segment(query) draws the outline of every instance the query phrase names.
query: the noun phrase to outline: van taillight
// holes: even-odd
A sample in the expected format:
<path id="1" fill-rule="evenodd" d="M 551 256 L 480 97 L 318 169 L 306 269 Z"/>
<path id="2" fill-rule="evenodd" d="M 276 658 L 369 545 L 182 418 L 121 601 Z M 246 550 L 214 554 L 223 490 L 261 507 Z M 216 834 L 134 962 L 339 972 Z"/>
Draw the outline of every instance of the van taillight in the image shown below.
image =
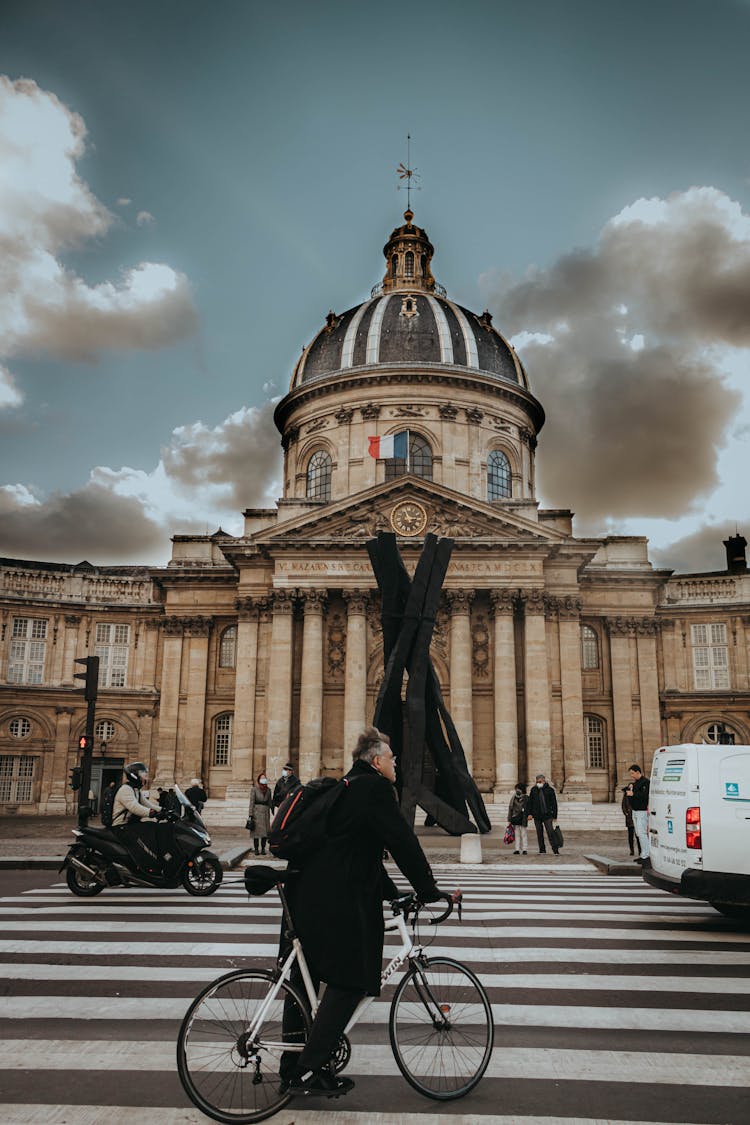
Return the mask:
<path id="1" fill-rule="evenodd" d="M 701 830 L 700 807 L 691 807 L 686 810 L 686 847 L 693 849 L 699 849 L 702 847 L 701 840 Z"/>

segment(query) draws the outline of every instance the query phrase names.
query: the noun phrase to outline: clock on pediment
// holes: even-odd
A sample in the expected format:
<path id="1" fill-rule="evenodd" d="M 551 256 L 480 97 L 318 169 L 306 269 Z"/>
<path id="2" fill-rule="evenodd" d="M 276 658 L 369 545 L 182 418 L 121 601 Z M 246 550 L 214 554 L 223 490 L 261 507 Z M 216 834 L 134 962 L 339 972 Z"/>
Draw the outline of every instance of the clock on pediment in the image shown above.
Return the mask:
<path id="1" fill-rule="evenodd" d="M 393 508 L 390 517 L 391 526 L 396 533 L 406 536 L 413 536 L 421 534 L 427 525 L 427 513 L 422 505 L 414 501 L 402 501 Z"/>

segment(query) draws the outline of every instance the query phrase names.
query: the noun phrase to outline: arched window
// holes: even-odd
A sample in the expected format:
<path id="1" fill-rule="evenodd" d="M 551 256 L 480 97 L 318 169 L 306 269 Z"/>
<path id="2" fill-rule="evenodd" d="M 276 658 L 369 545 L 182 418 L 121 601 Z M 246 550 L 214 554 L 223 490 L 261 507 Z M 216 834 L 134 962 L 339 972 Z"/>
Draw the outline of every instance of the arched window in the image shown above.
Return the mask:
<path id="1" fill-rule="evenodd" d="M 393 253 L 391 261 L 392 276 L 396 276 L 397 272 L 398 262 L 398 255 Z"/>
<path id="2" fill-rule="evenodd" d="M 403 475 L 408 471 L 421 478 L 432 480 L 432 450 L 427 440 L 419 434 L 409 433 L 409 454 L 408 469 L 406 459 L 396 458 L 385 460 L 386 468 L 385 477 L 386 481 L 394 479 L 399 476 Z"/>
<path id="3" fill-rule="evenodd" d="M 114 738 L 116 729 L 114 724 L 111 720 L 103 719 L 96 723 L 95 730 L 95 739 L 99 742 L 110 743 Z"/>
<path id="4" fill-rule="evenodd" d="M 31 732 L 31 721 L 26 717 L 18 717 L 12 719 L 9 724 L 9 732 L 12 738 L 23 739 L 28 737 Z"/>
<path id="5" fill-rule="evenodd" d="M 330 501 L 331 493 L 332 458 L 328 453 L 323 450 L 319 450 L 313 454 L 308 463 L 307 474 L 306 494 L 307 498 L 325 501 Z"/>
<path id="6" fill-rule="evenodd" d="M 584 731 L 586 768 L 593 770 L 602 770 L 606 768 L 606 733 L 604 720 L 594 715 L 584 715 Z"/>
<path id="7" fill-rule="evenodd" d="M 233 717 L 232 713 L 226 713 L 216 717 L 214 724 L 213 755 L 213 766 L 229 766 L 232 744 Z"/>
<path id="8" fill-rule="evenodd" d="M 487 487 L 488 501 L 492 501 L 511 497 L 512 493 L 510 464 L 507 456 L 504 452 L 497 450 L 492 450 L 489 455 L 487 465 Z"/>
<path id="9" fill-rule="evenodd" d="M 233 625 L 225 629 L 221 637 L 219 653 L 219 667 L 224 668 L 234 668 L 236 663 L 237 631 L 237 627 Z"/>
<path id="10" fill-rule="evenodd" d="M 594 629 L 587 625 L 581 626 L 581 666 L 583 670 L 595 670 L 599 668 L 599 650 L 597 634 Z"/>
<path id="11" fill-rule="evenodd" d="M 405 276 L 410 278 L 414 276 L 414 253 L 411 251 L 407 251 L 404 258 L 405 266 Z"/>
<path id="12" fill-rule="evenodd" d="M 705 741 L 710 744 L 719 745 L 723 744 L 734 745 L 736 741 L 736 733 L 727 723 L 714 721 L 708 724 L 705 735 Z"/>

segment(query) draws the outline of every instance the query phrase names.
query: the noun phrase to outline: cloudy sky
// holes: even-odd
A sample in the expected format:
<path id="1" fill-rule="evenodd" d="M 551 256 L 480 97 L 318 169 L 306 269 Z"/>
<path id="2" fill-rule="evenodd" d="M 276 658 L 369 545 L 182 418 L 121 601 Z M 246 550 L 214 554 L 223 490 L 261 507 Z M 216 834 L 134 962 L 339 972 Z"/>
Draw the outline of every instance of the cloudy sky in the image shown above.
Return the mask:
<path id="1" fill-rule="evenodd" d="M 722 538 L 737 526 L 750 538 L 750 145 L 748 136 L 750 3 L 742 0 L 469 0 L 461 4 L 260 0 L 2 0 L 0 7 L 0 555 L 102 564 L 167 561 L 170 533 L 240 530 L 243 507 L 270 504 L 280 495 L 280 449 L 271 414 L 299 353 L 331 308 L 340 312 L 363 299 L 383 273 L 382 245 L 406 205 L 394 175 L 409 131 L 421 185 L 412 206 L 436 246 L 433 270 L 453 298 L 479 311 L 490 306 L 497 326 L 514 340 L 548 416 L 536 454 L 541 501 L 575 510 L 577 533 L 647 534 L 654 561 L 683 570 L 723 567 Z"/>

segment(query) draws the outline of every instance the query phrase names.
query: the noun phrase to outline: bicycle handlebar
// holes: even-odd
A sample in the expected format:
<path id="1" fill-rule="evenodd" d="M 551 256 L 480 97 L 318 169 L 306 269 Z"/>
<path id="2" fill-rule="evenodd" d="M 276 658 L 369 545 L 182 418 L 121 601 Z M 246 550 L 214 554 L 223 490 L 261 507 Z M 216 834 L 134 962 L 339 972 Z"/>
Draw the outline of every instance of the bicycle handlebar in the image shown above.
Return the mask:
<path id="1" fill-rule="evenodd" d="M 445 910 L 438 916 L 429 920 L 431 925 L 438 925 L 445 921 L 457 907 L 460 921 L 462 906 L 462 892 L 458 889 L 451 893 L 441 892 L 439 900 L 444 900 L 448 904 Z M 415 894 L 409 893 L 392 900 L 391 906 L 395 914 L 402 913 L 407 917 L 412 911 L 416 914 L 427 905 L 422 903 Z"/>

